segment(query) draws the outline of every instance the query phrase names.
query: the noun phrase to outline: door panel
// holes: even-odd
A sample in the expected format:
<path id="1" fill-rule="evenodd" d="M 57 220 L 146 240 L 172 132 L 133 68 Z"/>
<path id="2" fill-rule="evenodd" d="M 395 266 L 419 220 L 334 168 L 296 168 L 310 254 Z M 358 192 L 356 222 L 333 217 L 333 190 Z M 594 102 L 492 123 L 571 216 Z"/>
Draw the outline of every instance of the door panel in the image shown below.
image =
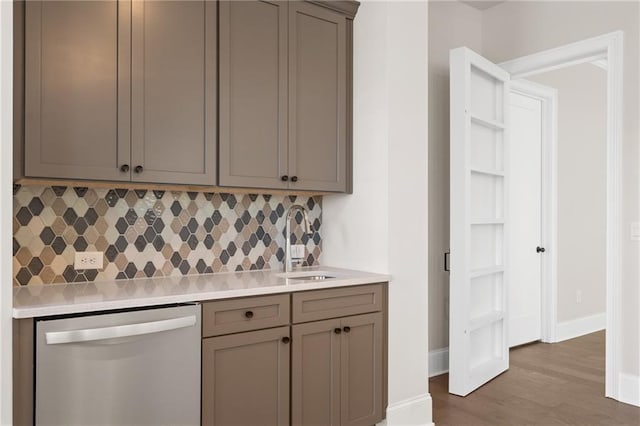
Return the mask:
<path id="1" fill-rule="evenodd" d="M 220 7 L 220 185 L 277 188 L 286 188 L 288 184 L 280 178 L 287 173 L 287 7 L 287 2 L 243 1 L 221 1 Z"/>
<path id="2" fill-rule="evenodd" d="M 510 99 L 511 139 L 512 143 L 511 156 L 511 187 L 509 200 L 512 223 L 510 238 L 510 257 L 511 285 L 509 293 L 509 346 L 511 347 L 541 339 L 541 254 L 536 252 L 536 247 L 541 245 L 541 220 L 542 144 L 542 106 L 540 100 L 511 91 Z"/>
<path id="3" fill-rule="evenodd" d="M 340 334 L 336 334 L 335 330 L 341 330 L 340 320 L 336 319 L 296 325 L 292 327 L 292 420 L 293 425 L 340 425 L 340 420 Z"/>
<path id="4" fill-rule="evenodd" d="M 342 324 L 343 330 L 341 344 L 341 425 L 370 425 L 382 420 L 382 313 L 364 315 L 342 318 Z"/>
<path id="5" fill-rule="evenodd" d="M 450 171 L 450 241 L 451 263 L 450 286 L 450 359 L 449 392 L 464 396 L 508 368 L 507 323 L 508 254 L 509 217 L 506 191 L 509 174 L 508 109 L 506 105 L 510 77 L 505 71 L 467 48 L 451 50 L 450 61 L 451 108 L 450 113 L 451 136 Z"/>
<path id="6" fill-rule="evenodd" d="M 346 191 L 347 180 L 346 173 L 346 107 L 347 103 L 346 92 L 347 65 L 346 18 L 342 15 L 305 2 L 289 2 L 289 175 L 297 177 L 297 182 L 292 182 L 290 188 L 295 189 L 338 191 Z"/>
<path id="7" fill-rule="evenodd" d="M 119 170 L 120 165 L 128 163 L 130 154 L 129 121 L 129 80 L 131 3 L 126 1 L 118 2 L 105 1 L 85 2 L 59 1 L 30 1 L 26 3 L 25 29 L 25 172 L 26 176 L 83 179 L 130 180 L 130 175 Z"/>
<path id="8" fill-rule="evenodd" d="M 131 162 L 133 181 L 211 185 L 215 184 L 216 100 L 216 3 L 203 1 L 170 1 L 148 2 L 135 1 L 133 5 L 132 44 L 132 144 Z M 134 172 L 137 166 L 143 166 L 143 171 L 139 173 Z"/>
<path id="9" fill-rule="evenodd" d="M 204 339 L 203 344 L 202 369 L 202 425 L 289 425 L 289 344 L 283 342 L 282 337 L 289 337 L 289 327 L 276 328 Z"/>

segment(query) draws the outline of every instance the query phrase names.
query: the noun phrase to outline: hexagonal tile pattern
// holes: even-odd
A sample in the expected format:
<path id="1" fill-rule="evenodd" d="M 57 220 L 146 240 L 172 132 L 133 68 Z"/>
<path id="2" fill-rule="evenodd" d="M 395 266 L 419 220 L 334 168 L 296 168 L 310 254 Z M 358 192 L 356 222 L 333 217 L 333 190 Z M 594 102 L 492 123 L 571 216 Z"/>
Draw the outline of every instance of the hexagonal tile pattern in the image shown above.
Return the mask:
<path id="1" fill-rule="evenodd" d="M 313 228 L 311 237 L 303 233 L 301 214 L 294 217 L 292 241 L 306 244 L 307 264 L 316 264 L 322 250 L 321 225 L 321 197 L 135 190 L 53 186 L 14 186 L 14 218 L 13 223 L 14 285 L 34 285 L 67 282 L 80 282 L 149 277 L 173 276 L 221 272 L 280 268 L 283 256 L 285 217 L 288 210 L 294 203 L 307 207 Z M 104 268 L 100 270 L 74 270 L 72 263 L 75 251 L 104 251 Z"/>

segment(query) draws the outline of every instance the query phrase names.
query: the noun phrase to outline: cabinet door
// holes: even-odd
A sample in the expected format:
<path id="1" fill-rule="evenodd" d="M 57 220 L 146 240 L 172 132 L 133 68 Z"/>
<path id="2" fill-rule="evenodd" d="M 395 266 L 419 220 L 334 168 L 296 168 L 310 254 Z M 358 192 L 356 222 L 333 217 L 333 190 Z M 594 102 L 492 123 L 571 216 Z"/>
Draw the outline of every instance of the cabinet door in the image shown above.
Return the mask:
<path id="1" fill-rule="evenodd" d="M 335 319 L 296 325 L 292 326 L 292 425 L 340 425 L 340 335 L 341 331 L 339 319 Z"/>
<path id="2" fill-rule="evenodd" d="M 289 338 L 289 326 L 258 331 L 234 334 L 218 337 L 203 339 L 202 372 L 202 425 L 289 425 L 289 373 L 290 347 L 288 343 L 283 342 L 283 338 Z"/>
<path id="3" fill-rule="evenodd" d="M 133 1 L 132 40 L 132 117 L 132 147 L 131 154 L 132 180 L 165 183 L 214 185 L 215 181 L 216 147 L 216 3 L 212 1 Z"/>
<path id="4" fill-rule="evenodd" d="M 131 2 L 95 1 L 88 2 L 66 1 L 30 1 L 26 3 L 25 20 L 25 176 L 84 179 L 130 180 L 129 172 L 120 172 L 120 166 L 129 162 L 130 152 L 129 103 L 130 40 Z"/>
<path id="5" fill-rule="evenodd" d="M 341 403 L 341 425 L 372 425 L 382 420 L 383 375 L 383 332 L 382 313 L 378 313 L 342 318 L 341 359 L 341 381 L 340 385 Z"/>
<path id="6" fill-rule="evenodd" d="M 279 188 L 287 188 L 287 182 L 280 179 L 287 171 L 287 2 L 247 1 L 221 1 L 219 9 L 220 17 L 220 96 L 219 185 L 224 186 L 237 186 Z"/>
<path id="7" fill-rule="evenodd" d="M 290 184 L 292 189 L 338 191 L 347 191 L 346 106 L 347 50 L 346 17 L 327 9 L 304 2 L 290 2 L 289 10 L 289 175 L 297 177 L 297 181 Z"/>

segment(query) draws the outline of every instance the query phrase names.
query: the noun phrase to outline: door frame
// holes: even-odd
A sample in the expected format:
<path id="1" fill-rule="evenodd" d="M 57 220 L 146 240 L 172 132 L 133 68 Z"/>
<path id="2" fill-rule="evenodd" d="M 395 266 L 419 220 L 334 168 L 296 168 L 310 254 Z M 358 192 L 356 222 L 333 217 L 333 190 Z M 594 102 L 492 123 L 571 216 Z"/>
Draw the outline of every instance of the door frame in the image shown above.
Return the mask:
<path id="1" fill-rule="evenodd" d="M 513 80 L 574 65 L 606 59 L 608 65 L 607 74 L 607 117 L 606 160 L 607 166 L 606 179 L 606 331 L 605 396 L 618 400 L 619 393 L 619 383 L 621 360 L 621 320 L 620 311 L 622 296 L 621 276 L 622 272 L 621 251 L 621 242 L 623 237 L 622 216 L 622 198 L 623 94 L 623 31 L 617 31 L 507 61 L 499 64 L 512 75 Z"/>
<path id="2" fill-rule="evenodd" d="M 558 125 L 557 115 L 558 107 L 558 93 L 556 89 L 525 80 L 511 80 L 511 91 L 526 96 L 533 98 L 541 102 L 542 139 L 541 144 L 542 149 L 541 160 L 542 172 L 541 195 L 541 245 L 548 250 L 541 260 L 541 340 L 546 343 L 552 343 L 556 341 L 557 310 L 557 207 L 557 155 Z"/>

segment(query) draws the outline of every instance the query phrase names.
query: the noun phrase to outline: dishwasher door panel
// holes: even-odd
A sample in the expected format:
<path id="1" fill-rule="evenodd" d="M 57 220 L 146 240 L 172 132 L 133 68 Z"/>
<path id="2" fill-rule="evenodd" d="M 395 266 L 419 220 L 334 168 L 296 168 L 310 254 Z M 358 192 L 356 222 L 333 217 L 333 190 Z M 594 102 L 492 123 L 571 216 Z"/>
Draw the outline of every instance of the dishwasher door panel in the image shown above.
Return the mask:
<path id="1" fill-rule="evenodd" d="M 200 363 L 201 345 L 200 304 L 175 307 L 49 320 L 38 321 L 36 327 L 36 425 L 200 425 Z"/>

